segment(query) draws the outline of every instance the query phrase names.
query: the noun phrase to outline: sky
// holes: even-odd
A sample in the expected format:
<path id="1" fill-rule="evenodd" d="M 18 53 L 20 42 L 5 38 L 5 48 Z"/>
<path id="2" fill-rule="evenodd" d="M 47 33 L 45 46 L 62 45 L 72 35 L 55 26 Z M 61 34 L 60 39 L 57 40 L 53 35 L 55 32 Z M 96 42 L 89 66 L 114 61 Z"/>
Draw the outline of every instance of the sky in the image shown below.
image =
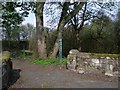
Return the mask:
<path id="1" fill-rule="evenodd" d="M 29 23 L 33 25 L 35 26 L 33 27 L 36 27 L 36 23 L 35 14 L 33 13 L 31 13 L 27 16 L 29 17 L 26 17 L 22 24 L 26 24 Z"/>
<path id="2" fill-rule="evenodd" d="M 45 4 L 44 9 L 47 9 L 48 11 L 47 12 L 50 12 L 50 10 L 48 8 L 51 7 L 52 11 L 54 11 L 54 15 L 47 15 L 47 14 L 45 14 L 45 12 L 43 13 L 44 15 L 43 15 L 43 20 L 44 20 L 44 27 L 48 27 L 48 28 L 57 28 L 57 25 L 58 25 L 58 20 L 57 21 L 55 21 L 56 23 L 54 23 L 54 26 L 53 23 L 50 22 L 51 21 L 51 19 L 54 19 L 56 16 L 57 18 L 60 16 L 60 9 L 55 9 L 55 8 L 57 8 L 57 5 L 53 5 L 51 6 L 49 4 Z M 36 27 L 36 18 L 35 18 L 35 14 L 30 12 L 29 14 L 28 17 L 25 17 L 25 19 L 22 24 L 26 24 L 29 23 L 35 26 L 34 27 Z M 19 9 L 17 9 L 18 11 Z M 44 10 L 44 11 L 46 11 Z M 55 10 L 54 9 L 55 9 Z M 51 24 L 52 24 L 52 25 Z"/>
<path id="3" fill-rule="evenodd" d="M 24 19 L 25 19 L 22 23 L 23 25 L 27 25 L 25 24 L 29 23 L 31 24 L 34 25 L 35 28 L 36 26 L 36 21 L 35 14 L 34 13 L 30 13 L 27 18 L 26 16 Z M 47 23 L 47 22 L 50 18 L 44 15 L 44 25 L 45 27 L 49 27 Z"/>
<path id="4" fill-rule="evenodd" d="M 30 12 L 29 13 L 28 17 L 23 18 L 26 19 L 21 23 L 24 25 L 28 23 L 32 24 L 32 26 L 33 24 L 35 28 L 36 27 L 36 23 L 35 14 Z M 16 8 L 17 11 L 20 12 L 22 11 L 18 11 L 21 9 L 20 8 Z"/>

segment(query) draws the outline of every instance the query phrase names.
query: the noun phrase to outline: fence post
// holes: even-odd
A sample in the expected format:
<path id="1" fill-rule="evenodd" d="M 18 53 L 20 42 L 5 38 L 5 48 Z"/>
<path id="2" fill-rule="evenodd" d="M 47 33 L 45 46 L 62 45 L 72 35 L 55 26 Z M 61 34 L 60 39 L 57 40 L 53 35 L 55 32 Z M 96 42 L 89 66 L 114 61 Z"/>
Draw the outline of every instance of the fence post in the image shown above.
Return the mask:
<path id="1" fill-rule="evenodd" d="M 60 31 L 58 40 L 59 50 L 59 55 L 60 63 L 62 63 L 62 33 Z"/>

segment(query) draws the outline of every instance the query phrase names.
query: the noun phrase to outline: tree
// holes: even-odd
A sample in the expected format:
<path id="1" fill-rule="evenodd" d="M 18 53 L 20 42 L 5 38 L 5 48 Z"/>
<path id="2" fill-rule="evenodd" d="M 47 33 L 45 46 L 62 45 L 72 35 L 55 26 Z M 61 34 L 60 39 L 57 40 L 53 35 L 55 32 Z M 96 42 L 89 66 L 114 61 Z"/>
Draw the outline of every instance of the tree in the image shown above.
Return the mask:
<path id="1" fill-rule="evenodd" d="M 21 37 L 21 40 L 26 40 L 24 41 L 29 40 L 32 38 L 32 33 L 35 32 L 35 27 L 31 24 L 27 23 L 26 25 L 22 25 L 20 26 L 20 30 L 19 35 L 20 33 L 19 37 Z"/>
<path id="2" fill-rule="evenodd" d="M 23 11 L 22 15 L 27 16 L 28 16 L 30 10 L 35 13 L 36 19 L 36 41 L 37 45 L 36 43 L 37 46 L 34 48 L 36 48 L 38 53 L 39 53 L 39 57 L 42 58 L 46 58 L 47 56 L 46 51 L 46 47 L 45 38 L 43 24 L 43 15 L 44 3 L 46 2 L 37 2 L 37 0 L 35 4 L 35 2 L 21 2 L 23 3 L 19 2 L 16 2 L 16 6 L 21 8 L 22 12 Z"/>
<path id="3" fill-rule="evenodd" d="M 82 31 L 81 32 L 80 36 L 81 34 L 82 44 L 82 51 L 97 52 L 101 53 L 99 52 L 106 53 L 110 53 L 114 52 L 115 48 L 113 47 L 115 47 L 114 43 L 113 28 L 113 22 L 109 17 L 104 14 L 103 14 L 98 18 L 93 20 L 90 25 L 85 25 L 83 28 L 85 29 Z"/>
<path id="4" fill-rule="evenodd" d="M 21 34 L 18 36 L 22 37 L 19 39 L 23 41 L 28 41 L 29 43 L 29 50 L 32 51 L 36 52 L 36 50 L 34 46 L 38 45 L 36 43 L 36 39 L 35 32 L 36 34 L 35 27 L 31 24 L 27 23 L 26 25 L 23 25 L 19 28 L 21 29 L 19 34 Z"/>
<path id="5" fill-rule="evenodd" d="M 115 41 L 117 48 L 117 52 L 119 55 L 120 51 L 119 53 L 120 49 L 120 8 L 119 8 L 116 16 L 117 16 L 115 21 L 114 24 L 114 29 Z"/>
<path id="6" fill-rule="evenodd" d="M 2 36 L 5 37 L 6 40 L 8 40 L 8 46 L 9 50 L 11 47 L 10 44 L 11 46 L 10 41 L 13 40 L 18 40 L 19 39 L 19 35 L 20 29 L 19 29 L 21 22 L 22 24 L 23 18 L 21 15 L 21 14 L 18 13 L 15 8 L 14 3 L 15 2 L 2 2 L 1 4 L 1 8 L 0 9 L 2 9 L 2 14 L 1 18 L 2 24 L 2 30 L 4 35 Z"/>
<path id="7" fill-rule="evenodd" d="M 25 17 L 27 17 L 29 13 L 29 11 L 31 11 L 35 13 L 36 17 L 36 37 L 37 41 L 36 39 L 37 47 L 40 58 L 46 58 L 46 47 L 44 34 L 43 23 L 43 13 L 44 3 L 46 2 L 36 2 L 38 3 L 32 2 L 7 2 L 6 8 L 8 9 L 5 11 L 9 11 L 8 8 L 12 8 L 9 10 L 14 11 L 15 11 L 16 6 L 17 7 L 20 7 L 20 11 L 22 11 L 21 15 Z M 9 24 L 8 20 L 9 21 L 7 18 L 6 23 L 4 20 L 3 25 L 6 26 Z M 11 24 L 15 26 L 16 26 L 16 23 L 15 22 L 11 23 L 10 21 L 10 24 Z M 25 32 L 24 30 L 24 35 L 22 32 L 22 35 L 25 39 L 26 34 L 25 36 Z M 16 20 L 21 20 L 16 18 L 15 17 L 14 22 Z M 13 16 L 16 17 L 16 16 L 20 14 L 16 13 L 18 14 Z M 12 16 L 9 16 L 9 20 L 11 17 Z M 6 18 L 4 14 L 4 18 L 2 19 Z M 7 29 L 5 30 L 8 30 L 8 27 L 6 27 Z M 9 34 L 7 35 L 10 35 L 10 33 L 8 32 Z M 9 12 L 8 12 L 9 14 L 11 13 Z M 13 27 L 12 25 L 11 28 Z M 23 28 L 25 29 L 24 26 Z M 8 18 L 8 15 L 7 16 Z"/>
<path id="8" fill-rule="evenodd" d="M 37 47 L 40 58 L 46 58 L 47 56 L 46 47 L 45 38 L 43 24 L 43 13 L 44 3 L 46 2 L 37 2 L 36 11 L 36 31 L 37 43 L 38 47 Z"/>
<path id="9" fill-rule="evenodd" d="M 90 4 L 88 8 L 87 6 L 89 5 L 86 3 L 88 2 L 82 2 L 78 3 L 76 2 L 72 3 L 68 2 L 66 2 L 61 6 L 63 6 L 60 19 L 59 21 L 57 31 L 58 29 L 58 33 L 62 33 L 63 27 L 67 24 L 69 24 L 67 23 L 75 18 L 76 19 L 74 23 L 81 21 L 82 22 L 77 25 L 79 27 L 74 26 L 76 24 L 72 25 L 76 28 L 74 29 L 77 31 L 76 38 L 77 36 L 79 41 L 79 39 L 78 35 L 80 31 L 81 31 L 85 21 L 91 20 L 93 18 L 97 17 L 96 14 L 97 14 L 96 11 L 98 12 L 100 10 L 96 10 L 92 9 L 92 8 L 91 9 L 89 8 L 92 7 L 95 7 L 97 4 L 97 7 L 99 7 L 103 9 L 104 9 L 109 10 L 107 11 L 112 10 L 111 7 L 114 6 L 114 3 L 100 3 L 94 2 L 96 3 L 90 3 L 91 5 Z M 53 52 L 51 56 L 54 57 L 57 55 L 58 49 L 58 44 L 57 40 L 56 40 L 53 50 Z M 76 16 L 75 15 L 79 14 L 79 12 L 80 14 L 82 10 L 82 15 L 81 13 L 78 19 L 74 17 Z M 73 6 L 74 4 L 74 8 L 70 8 L 72 4 Z M 90 11 L 87 9 L 89 9 L 91 10 L 92 11 Z M 95 11 L 93 13 L 92 10 Z M 84 10 L 83 8 L 84 6 Z M 68 12 L 69 11 L 71 12 Z"/>
<path id="10" fill-rule="evenodd" d="M 70 19 L 74 17 L 79 11 L 83 6 L 85 2 L 80 2 L 75 8 L 75 9 L 68 14 L 67 13 L 68 7 L 69 9 L 70 2 L 64 2 L 62 11 L 61 15 L 58 26 L 57 31 L 58 29 L 58 35 L 56 41 L 54 45 L 53 52 L 51 55 L 51 57 L 56 57 L 58 50 L 58 38 L 60 34 L 61 34 L 63 29 L 64 29 L 64 27 Z"/>
<path id="11" fill-rule="evenodd" d="M 16 11 L 14 7 L 14 3 L 12 2 L 5 2 L 7 3 L 2 3 L 2 5 L 1 10 L 2 8 L 4 12 L 2 14 L 2 28 L 4 33 L 5 31 L 6 35 L 6 39 L 8 40 L 12 40 L 15 38 L 12 38 L 16 33 L 19 37 L 18 32 L 20 30 L 16 29 L 20 27 L 19 26 L 22 22 L 23 21 L 23 17 Z"/>
<path id="12" fill-rule="evenodd" d="M 88 20 L 94 17 L 87 17 L 92 15 L 91 14 L 95 12 L 95 11 L 93 12 L 88 11 L 90 12 L 85 11 L 88 10 L 86 7 L 83 9 L 84 5 L 85 6 L 86 6 L 86 2 L 78 2 L 80 3 L 74 2 L 73 3 L 67 2 L 60 2 L 58 3 L 62 6 L 62 10 L 60 19 L 58 25 L 57 31 L 57 35 L 54 46 L 53 51 L 52 49 L 53 53 L 52 52 L 51 57 L 56 57 L 58 50 L 58 35 L 63 32 L 62 31 L 67 24 L 68 27 L 68 22 L 72 19 L 76 17 L 74 16 L 81 12 L 83 10 L 82 16 L 81 15 L 77 15 L 79 16 L 79 19 L 74 21 L 79 21 L 81 18 L 82 20 L 80 24 L 78 24 L 78 26 L 83 27 L 84 23 L 84 21 Z M 47 57 L 46 50 L 45 34 L 45 30 L 43 28 L 43 11 L 45 2 L 35 2 L 37 3 L 33 2 L 15 2 L 14 5 L 15 5 L 14 8 L 17 7 L 21 7 L 22 12 L 21 15 L 26 16 L 28 15 L 30 10 L 34 12 L 36 15 L 36 37 L 37 49 L 39 53 L 40 58 L 45 58 Z M 102 5 L 104 4 L 97 3 L 93 3 L 99 5 L 100 7 L 104 7 L 109 8 L 110 5 L 108 4 Z M 74 8 L 69 8 L 73 6 L 70 5 L 74 5 Z M 77 27 L 78 31 L 79 30 L 78 28 L 80 27 Z M 92 11 L 92 9 L 90 10 Z"/>

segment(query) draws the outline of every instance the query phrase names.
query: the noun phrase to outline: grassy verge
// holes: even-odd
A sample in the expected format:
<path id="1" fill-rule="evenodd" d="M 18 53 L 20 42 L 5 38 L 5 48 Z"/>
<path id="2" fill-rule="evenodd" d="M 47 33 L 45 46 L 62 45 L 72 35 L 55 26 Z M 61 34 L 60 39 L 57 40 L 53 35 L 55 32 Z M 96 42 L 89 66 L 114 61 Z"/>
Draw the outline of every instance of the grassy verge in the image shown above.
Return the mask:
<path id="1" fill-rule="evenodd" d="M 60 64 L 60 62 L 59 58 L 51 58 L 43 59 L 39 59 L 39 55 L 37 53 L 33 53 L 27 50 L 23 51 L 23 50 L 19 51 L 16 51 L 12 52 L 12 57 L 15 58 L 21 58 L 21 59 L 30 61 L 31 63 L 43 65 L 60 65 L 62 63 L 62 65 L 66 65 L 67 61 L 67 59 L 66 58 L 62 58 L 62 62 Z"/>
<path id="2" fill-rule="evenodd" d="M 45 59 L 44 60 L 42 59 L 38 59 L 34 60 L 35 65 L 36 64 L 45 65 L 49 65 L 53 64 L 56 65 L 60 65 L 60 61 L 59 58 L 49 58 Z M 63 58 L 62 60 L 62 64 L 64 64 L 64 66 L 67 62 L 66 58 Z"/>

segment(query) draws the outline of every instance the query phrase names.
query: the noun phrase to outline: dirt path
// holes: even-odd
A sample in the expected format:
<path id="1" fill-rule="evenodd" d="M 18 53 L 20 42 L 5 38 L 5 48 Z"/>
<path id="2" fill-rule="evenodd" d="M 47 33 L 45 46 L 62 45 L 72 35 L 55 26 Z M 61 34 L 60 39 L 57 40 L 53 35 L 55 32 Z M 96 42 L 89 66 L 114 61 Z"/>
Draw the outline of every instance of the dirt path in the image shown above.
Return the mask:
<path id="1" fill-rule="evenodd" d="M 15 79 L 10 86 L 9 89 L 16 88 L 114 88 L 118 87 L 117 79 L 116 78 L 112 78 L 105 76 L 104 75 L 99 73 L 97 74 L 85 74 L 81 75 L 65 69 L 59 69 L 59 67 L 53 66 L 44 66 L 33 64 L 31 62 L 20 60 L 13 60 L 14 72 L 14 79 Z"/>

